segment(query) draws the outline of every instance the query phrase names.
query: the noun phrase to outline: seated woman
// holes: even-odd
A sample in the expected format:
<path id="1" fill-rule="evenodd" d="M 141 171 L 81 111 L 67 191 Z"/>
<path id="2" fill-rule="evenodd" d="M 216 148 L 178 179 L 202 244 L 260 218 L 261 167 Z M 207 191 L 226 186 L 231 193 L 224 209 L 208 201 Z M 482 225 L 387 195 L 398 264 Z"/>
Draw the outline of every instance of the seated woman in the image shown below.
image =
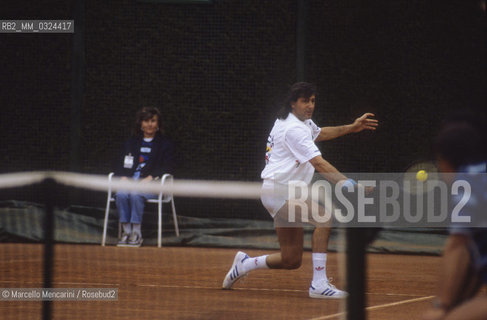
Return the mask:
<path id="1" fill-rule="evenodd" d="M 119 157 L 115 174 L 123 179 L 132 179 L 140 181 L 141 183 L 160 179 L 163 174 L 167 173 L 171 173 L 174 161 L 174 147 L 170 139 L 163 135 L 162 127 L 161 114 L 157 108 L 145 107 L 137 112 L 133 136 L 128 139 L 125 143 L 120 157 Z M 147 199 L 154 199 L 158 195 L 133 192 L 117 192 L 116 197 L 116 204 L 122 229 L 122 234 L 117 246 L 140 247 L 143 241 L 141 230 L 141 226 L 144 207 Z"/>

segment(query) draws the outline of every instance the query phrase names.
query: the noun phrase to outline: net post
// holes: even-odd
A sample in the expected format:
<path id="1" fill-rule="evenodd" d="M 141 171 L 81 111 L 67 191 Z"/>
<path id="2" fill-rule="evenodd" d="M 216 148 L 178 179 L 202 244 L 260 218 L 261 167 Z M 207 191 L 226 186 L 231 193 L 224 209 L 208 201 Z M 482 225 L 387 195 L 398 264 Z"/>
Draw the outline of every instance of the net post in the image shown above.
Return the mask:
<path id="1" fill-rule="evenodd" d="M 365 301 L 366 273 L 366 248 L 370 239 L 367 238 L 368 230 L 363 226 L 359 226 L 345 228 L 346 258 L 345 257 L 346 265 L 346 290 L 349 294 L 346 301 L 346 320 L 366 320 Z M 356 212 L 359 205 L 358 200 L 358 189 L 356 186 L 352 192 L 346 192 L 345 196 L 353 206 Z"/>
<path id="2" fill-rule="evenodd" d="M 52 288 L 53 268 L 54 246 L 54 212 L 56 188 L 57 184 L 53 178 L 47 178 L 42 181 L 41 186 L 43 194 L 45 208 L 44 225 L 44 242 L 43 273 L 44 281 L 43 288 Z M 43 301 L 42 314 L 42 319 L 45 320 L 51 319 L 52 307 L 51 301 L 47 299 Z"/>
<path id="3" fill-rule="evenodd" d="M 366 244 L 363 229 L 357 228 L 345 228 L 347 249 L 346 256 L 346 290 L 349 294 L 346 303 L 346 320 L 366 320 L 365 305 L 365 288 L 366 266 L 366 259 L 365 254 Z"/>

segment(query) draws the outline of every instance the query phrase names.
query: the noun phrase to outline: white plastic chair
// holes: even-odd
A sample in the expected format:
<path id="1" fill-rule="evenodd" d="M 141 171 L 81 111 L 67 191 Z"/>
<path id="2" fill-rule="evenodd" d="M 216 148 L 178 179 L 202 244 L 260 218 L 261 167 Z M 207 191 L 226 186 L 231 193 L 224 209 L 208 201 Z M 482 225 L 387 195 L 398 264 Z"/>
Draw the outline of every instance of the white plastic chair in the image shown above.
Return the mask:
<path id="1" fill-rule="evenodd" d="M 159 194 L 157 199 L 149 199 L 145 202 L 150 203 L 158 203 L 158 247 L 162 247 L 162 203 L 171 203 L 174 225 L 176 234 L 179 238 L 179 230 L 176 211 L 173 197 L 172 193 L 163 193 L 162 190 Z M 104 226 L 102 240 L 101 245 L 105 246 L 107 233 L 109 210 L 110 212 L 110 203 L 116 201 L 112 194 L 111 183 L 114 174 L 112 171 L 108 176 L 108 187 L 106 209 L 105 213 Z M 172 185 L 173 181 L 173 176 L 170 174 L 163 174 L 161 181 L 161 185 L 169 184 Z M 119 222 L 119 227 L 118 236 L 120 239 L 121 233 L 121 225 Z"/>

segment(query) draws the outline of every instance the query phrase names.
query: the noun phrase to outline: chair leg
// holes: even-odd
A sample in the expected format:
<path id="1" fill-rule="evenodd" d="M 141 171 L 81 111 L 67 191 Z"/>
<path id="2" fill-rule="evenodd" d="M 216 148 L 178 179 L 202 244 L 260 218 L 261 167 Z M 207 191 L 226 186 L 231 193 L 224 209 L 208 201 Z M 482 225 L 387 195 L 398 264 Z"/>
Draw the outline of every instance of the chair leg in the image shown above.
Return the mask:
<path id="1" fill-rule="evenodd" d="M 158 247 L 160 248 L 162 245 L 162 202 L 160 199 L 158 202 Z"/>
<path id="2" fill-rule="evenodd" d="M 108 197 L 105 214 L 104 225 L 102 239 L 101 246 L 105 246 L 107 233 L 108 219 L 110 208 L 110 194 Z"/>
<path id="3" fill-rule="evenodd" d="M 172 211 L 174 223 L 176 235 L 179 237 L 179 229 L 178 224 L 176 211 L 173 197 L 171 200 Z"/>

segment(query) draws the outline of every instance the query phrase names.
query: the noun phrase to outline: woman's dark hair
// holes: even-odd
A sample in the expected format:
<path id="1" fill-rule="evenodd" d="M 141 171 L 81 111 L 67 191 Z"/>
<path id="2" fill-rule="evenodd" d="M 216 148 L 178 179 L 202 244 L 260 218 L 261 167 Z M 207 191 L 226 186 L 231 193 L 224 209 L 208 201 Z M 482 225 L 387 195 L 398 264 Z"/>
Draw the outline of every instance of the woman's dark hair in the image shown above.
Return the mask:
<path id="1" fill-rule="evenodd" d="M 286 119 L 289 114 L 292 110 L 291 104 L 295 102 L 300 98 L 309 98 L 312 96 L 317 94 L 315 85 L 310 83 L 304 82 L 297 82 L 290 87 L 285 103 L 284 107 L 281 108 L 276 116 L 280 119 Z"/>
<path id="2" fill-rule="evenodd" d="M 141 128 L 142 121 L 151 119 L 154 115 L 157 115 L 158 119 L 158 123 L 159 131 L 160 133 L 164 133 L 162 123 L 161 114 L 158 108 L 154 107 L 143 107 L 143 108 L 139 110 L 136 114 L 136 119 L 133 131 L 136 136 L 140 136 L 143 135 L 143 131 L 142 133 Z"/>

